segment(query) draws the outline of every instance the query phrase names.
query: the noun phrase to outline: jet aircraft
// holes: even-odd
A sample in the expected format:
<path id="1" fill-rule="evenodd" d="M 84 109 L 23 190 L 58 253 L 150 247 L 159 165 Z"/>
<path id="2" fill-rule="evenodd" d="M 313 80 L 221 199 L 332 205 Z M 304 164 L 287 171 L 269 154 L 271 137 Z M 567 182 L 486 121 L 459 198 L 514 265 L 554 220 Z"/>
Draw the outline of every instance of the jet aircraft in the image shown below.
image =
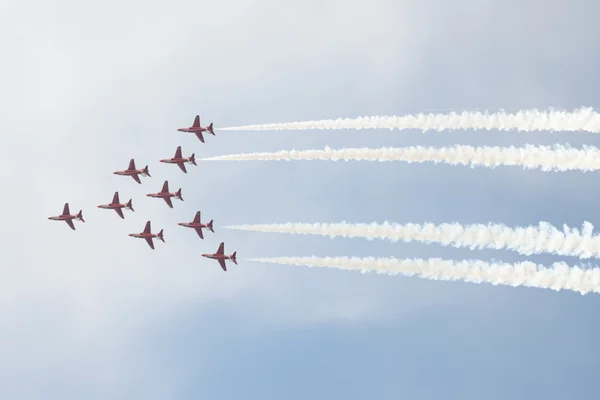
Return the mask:
<path id="1" fill-rule="evenodd" d="M 228 256 L 224 255 L 224 243 L 222 242 L 219 247 L 216 253 L 214 254 L 202 254 L 202 256 L 208 258 L 217 260 L 224 271 L 227 271 L 226 267 L 225 260 L 230 260 L 236 264 L 237 266 L 236 256 L 236 252 L 235 252 L 230 256 Z"/>
<path id="2" fill-rule="evenodd" d="M 153 241 L 153 238 L 157 238 L 162 241 L 165 242 L 165 241 L 163 237 L 163 229 L 162 229 L 156 234 L 151 233 L 151 222 L 149 221 L 148 220 L 142 233 L 136 233 L 138 234 L 132 233 L 128 235 L 131 237 L 140 238 L 144 238 L 150 247 L 150 248 L 154 250 L 155 249 Z"/>
<path id="3" fill-rule="evenodd" d="M 123 211 L 121 210 L 126 209 L 128 209 L 132 211 L 134 211 L 133 207 L 132 206 L 132 199 L 130 199 L 127 203 L 123 204 L 121 204 L 119 200 L 119 196 L 118 192 L 115 192 L 111 203 L 97 206 L 98 208 L 107 209 L 114 209 L 119 216 L 123 219 L 124 219 Z"/>
<path id="4" fill-rule="evenodd" d="M 195 156 L 194 152 L 190 157 L 186 158 L 182 156 L 181 146 L 178 146 L 175 153 L 174 157 L 169 159 L 164 159 L 158 160 L 163 163 L 177 164 L 181 170 L 185 173 L 187 172 L 185 165 L 186 162 L 197 166 L 195 160 Z"/>
<path id="5" fill-rule="evenodd" d="M 160 198 L 164 199 L 164 200 L 170 208 L 173 208 L 173 205 L 171 199 L 173 197 L 183 201 L 181 190 L 181 188 L 176 192 L 175 193 L 171 193 L 169 192 L 168 181 L 165 181 L 162 188 L 161 192 L 157 193 L 151 193 L 146 195 L 149 197 Z"/>
<path id="6" fill-rule="evenodd" d="M 126 176 L 131 176 L 137 183 L 141 184 L 139 177 L 140 173 L 143 176 L 152 177 L 149 173 L 148 167 L 146 164 L 146 167 L 140 170 L 136 169 L 134 159 L 131 159 L 129 163 L 128 169 L 123 171 L 117 171 L 113 172 L 113 174 Z"/>
<path id="7" fill-rule="evenodd" d="M 68 224 L 71 229 L 76 230 L 75 226 L 74 225 L 73 220 L 78 220 L 84 222 L 85 222 L 82 215 L 82 210 L 81 210 L 75 215 L 71 215 L 69 210 L 69 206 L 68 203 L 65 203 L 63 211 L 61 215 L 57 216 L 48 217 L 49 220 L 64 221 Z"/>
<path id="8" fill-rule="evenodd" d="M 194 122 L 192 126 L 187 128 L 180 128 L 176 130 L 184 132 L 194 133 L 202 143 L 205 143 L 202 132 L 208 132 L 214 135 L 213 127 L 213 123 L 211 123 L 206 127 L 200 127 L 200 120 L 199 115 L 196 115 Z"/>
<path id="9" fill-rule="evenodd" d="M 195 216 L 192 222 L 185 223 L 183 222 L 178 223 L 179 227 L 180 226 L 196 229 L 195 230 L 201 239 L 204 239 L 202 231 L 202 228 L 205 228 L 210 230 L 210 231 L 214 233 L 213 226 L 213 220 L 212 220 L 206 224 L 202 224 L 201 221 L 201 216 L 200 211 L 198 211 Z"/>

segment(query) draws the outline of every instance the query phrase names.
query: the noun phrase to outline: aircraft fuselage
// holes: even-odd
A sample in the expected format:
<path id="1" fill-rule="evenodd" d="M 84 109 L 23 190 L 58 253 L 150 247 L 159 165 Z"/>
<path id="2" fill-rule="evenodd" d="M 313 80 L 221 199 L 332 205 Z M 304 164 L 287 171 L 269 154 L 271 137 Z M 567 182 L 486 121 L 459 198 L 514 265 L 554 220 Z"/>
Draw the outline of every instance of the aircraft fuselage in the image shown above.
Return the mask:
<path id="1" fill-rule="evenodd" d="M 167 163 L 175 164 L 182 163 L 191 163 L 189 159 L 190 158 L 173 158 L 169 159 L 165 159 L 159 160 L 160 162 Z"/>
<path id="2" fill-rule="evenodd" d="M 158 237 L 157 234 L 147 233 L 140 233 L 138 234 L 133 233 L 129 234 L 130 237 L 141 238 L 156 238 Z"/>
<path id="3" fill-rule="evenodd" d="M 100 205 L 96 206 L 99 208 L 106 209 L 113 209 L 124 208 L 128 207 L 124 204 L 106 204 L 104 205 Z"/>
<path id="4" fill-rule="evenodd" d="M 199 223 L 179 223 L 177 224 L 184 227 L 193 228 L 207 228 L 209 227 L 205 224 Z"/>
<path id="5" fill-rule="evenodd" d="M 126 176 L 137 175 L 148 176 L 150 176 L 142 171 L 144 170 L 126 170 L 122 171 L 117 171 L 113 172 L 113 174 Z"/>
<path id="6" fill-rule="evenodd" d="M 168 198 L 172 197 L 179 198 L 176 193 L 151 193 L 146 195 L 149 197 L 160 198 Z"/>
<path id="7" fill-rule="evenodd" d="M 59 216 L 56 216 L 48 217 L 49 220 L 53 220 L 60 221 L 70 220 L 77 219 L 77 216 L 73 215 L 63 215 Z"/>
<path id="8" fill-rule="evenodd" d="M 190 127 L 192 128 L 181 128 L 177 129 L 178 131 L 192 133 L 200 132 L 204 132 L 208 130 L 207 129 L 203 127 L 198 127 L 194 128 Z"/>
<path id="9" fill-rule="evenodd" d="M 231 256 L 212 254 L 202 254 L 202 256 L 207 258 L 211 259 L 220 260 L 218 259 L 229 260 Z"/>

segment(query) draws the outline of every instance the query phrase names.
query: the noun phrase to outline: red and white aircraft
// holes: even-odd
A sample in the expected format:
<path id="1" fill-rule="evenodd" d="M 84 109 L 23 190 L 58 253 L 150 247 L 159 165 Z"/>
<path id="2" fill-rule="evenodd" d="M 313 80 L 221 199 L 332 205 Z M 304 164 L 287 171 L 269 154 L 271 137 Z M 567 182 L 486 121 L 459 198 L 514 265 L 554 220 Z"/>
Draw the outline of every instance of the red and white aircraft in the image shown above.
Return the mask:
<path id="1" fill-rule="evenodd" d="M 163 229 L 162 229 L 156 234 L 151 233 L 151 222 L 149 221 L 148 220 L 142 233 L 135 234 L 133 233 L 129 234 L 130 237 L 140 238 L 144 238 L 147 242 L 151 249 L 155 249 L 153 242 L 153 238 L 157 238 L 162 241 L 165 242 L 164 238 L 163 237 Z"/>
<path id="2" fill-rule="evenodd" d="M 202 256 L 208 258 L 217 260 L 224 271 L 227 271 L 226 267 L 225 260 L 230 260 L 236 264 L 237 266 L 236 256 L 236 252 L 235 252 L 230 256 L 228 256 L 224 255 L 224 243 L 222 242 L 219 247 L 216 253 L 214 254 L 202 254 Z"/>
<path id="3" fill-rule="evenodd" d="M 197 166 L 195 160 L 195 156 L 194 152 L 190 157 L 186 158 L 182 156 L 181 146 L 178 146 L 175 153 L 174 157 L 169 159 L 164 159 L 158 160 L 163 163 L 177 164 L 181 170 L 185 173 L 187 172 L 185 165 L 186 162 Z"/>
<path id="4" fill-rule="evenodd" d="M 128 209 L 132 211 L 134 211 L 133 207 L 132 206 L 132 199 L 130 199 L 127 203 L 123 204 L 121 204 L 119 200 L 119 196 L 118 192 L 115 192 L 111 203 L 97 206 L 98 208 L 107 209 L 114 209 L 119 216 L 123 219 L 124 219 L 123 211 L 121 210 L 126 209 Z"/>
<path id="5" fill-rule="evenodd" d="M 148 170 L 148 166 L 146 164 L 146 167 L 140 170 L 136 169 L 134 159 L 131 159 L 129 163 L 128 169 L 123 171 L 119 171 L 113 172 L 113 174 L 127 176 L 131 176 L 137 183 L 141 184 L 139 177 L 140 174 L 147 177 L 151 177 Z"/>
<path id="6" fill-rule="evenodd" d="M 181 222 L 177 224 L 184 227 L 193 228 L 194 228 L 197 233 L 201 239 L 204 239 L 202 231 L 202 227 L 208 229 L 212 232 L 214 233 L 213 226 L 213 220 L 212 220 L 206 224 L 202 224 L 201 221 L 201 216 L 200 211 L 198 211 L 195 216 L 192 222 L 186 223 Z"/>
<path id="7" fill-rule="evenodd" d="M 151 193 L 146 195 L 149 197 L 160 198 L 164 199 L 167 204 L 170 208 L 173 208 L 173 203 L 172 205 L 171 197 L 173 197 L 182 201 L 183 201 L 182 197 L 181 188 L 176 192 L 175 193 L 171 193 L 169 192 L 168 181 L 165 181 L 162 188 L 161 192 L 157 193 Z"/>
<path id="8" fill-rule="evenodd" d="M 185 132 L 194 133 L 202 143 L 205 143 L 202 133 L 203 132 L 208 132 L 212 134 L 212 135 L 216 135 L 215 134 L 213 130 L 213 123 L 212 123 L 206 127 L 201 127 L 200 124 L 200 120 L 199 115 L 197 115 L 194 120 L 194 122 L 192 126 L 187 128 L 181 128 L 177 129 L 178 131 Z"/>
<path id="9" fill-rule="evenodd" d="M 76 230 L 74 224 L 73 225 L 73 220 L 78 220 L 84 222 L 85 222 L 82 215 L 82 210 L 80 210 L 78 214 L 74 215 L 70 215 L 69 207 L 68 203 L 65 203 L 63 211 L 61 215 L 57 216 L 53 216 L 48 218 L 49 220 L 64 221 L 68 224 L 71 229 Z"/>

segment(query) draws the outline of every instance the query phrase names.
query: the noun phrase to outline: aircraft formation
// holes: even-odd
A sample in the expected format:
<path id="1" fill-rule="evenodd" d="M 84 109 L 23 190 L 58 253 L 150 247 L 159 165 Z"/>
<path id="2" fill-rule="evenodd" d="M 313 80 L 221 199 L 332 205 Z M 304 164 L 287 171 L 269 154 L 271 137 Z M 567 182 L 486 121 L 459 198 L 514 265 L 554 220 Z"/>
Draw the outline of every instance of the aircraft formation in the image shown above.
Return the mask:
<path id="1" fill-rule="evenodd" d="M 114 210 L 120 218 L 124 220 L 123 210 L 134 211 L 131 198 L 125 203 L 121 203 L 118 191 L 114 193 L 112 202 L 96 206 L 102 209 Z M 139 177 L 151 177 L 148 165 L 141 169 L 136 168 L 135 162 L 132 158 L 126 170 L 112 172 L 113 174 L 132 177 L 138 184 L 142 183 Z M 201 212 L 197 211 L 193 220 L 189 222 L 179 222 L 177 225 L 195 230 L 200 239 L 204 239 L 202 228 L 214 232 L 212 220 L 207 223 L 201 223 Z M 147 221 L 143 231 L 139 233 L 129 233 L 130 237 L 145 239 L 151 249 L 155 249 L 153 238 L 165 242 L 162 229 L 157 233 L 152 233 L 151 221 Z M 168 182 L 165 181 L 160 192 L 147 194 L 148 197 L 163 199 L 169 207 L 173 208 L 172 198 L 183 201 L 181 188 L 174 192 L 170 192 Z M 197 166 L 194 153 L 187 157 L 182 156 L 181 146 L 178 146 L 173 158 L 158 160 L 162 163 L 175 164 L 186 174 L 185 163 Z M 62 214 L 55 216 L 50 216 L 48 220 L 65 221 L 72 230 L 76 230 L 73 220 L 85 222 L 81 209 L 77 214 L 71 215 L 68 203 L 65 203 Z M 225 255 L 223 241 L 214 254 L 201 254 L 207 258 L 217 260 L 223 270 L 227 271 L 225 260 L 237 264 L 236 251 L 229 255 Z M 201 127 L 199 115 L 196 115 L 192 127 L 176 129 L 182 132 L 194 133 L 202 143 L 205 143 L 203 132 L 208 132 L 215 136 L 212 123 L 206 127 Z"/>

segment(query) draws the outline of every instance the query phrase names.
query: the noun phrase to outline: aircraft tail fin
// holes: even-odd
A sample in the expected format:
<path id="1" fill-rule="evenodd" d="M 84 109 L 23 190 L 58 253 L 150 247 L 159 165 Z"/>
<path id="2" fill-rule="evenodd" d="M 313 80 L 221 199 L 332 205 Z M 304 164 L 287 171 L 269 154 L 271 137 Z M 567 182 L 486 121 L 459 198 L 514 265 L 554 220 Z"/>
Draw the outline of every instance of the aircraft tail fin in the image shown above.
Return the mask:
<path id="1" fill-rule="evenodd" d="M 148 165 L 146 165 L 142 171 L 143 173 L 144 174 L 149 177 L 151 177 L 151 175 L 149 173 Z"/>
<path id="2" fill-rule="evenodd" d="M 176 193 L 176 197 L 180 200 L 183 201 L 181 190 L 182 190 L 180 187 Z"/>
<path id="3" fill-rule="evenodd" d="M 77 217 L 76 215 L 77 219 L 83 222 L 85 222 L 85 221 L 82 214 L 82 210 L 80 210 L 77 215 Z"/>
<path id="4" fill-rule="evenodd" d="M 159 240 L 160 239 L 163 242 L 165 242 L 163 235 L 163 229 L 162 229 L 158 232 L 157 236 Z"/>
<path id="5" fill-rule="evenodd" d="M 211 124 L 207 127 L 207 131 L 211 133 L 211 134 L 216 136 L 213 129 L 213 124 L 211 121 Z"/>
<path id="6" fill-rule="evenodd" d="M 136 211 L 133 208 L 132 203 L 132 199 L 131 199 L 126 203 L 126 207 L 132 211 Z"/>
<path id="7" fill-rule="evenodd" d="M 237 252 L 234 252 L 230 257 L 231 261 L 235 264 L 237 265 L 237 263 L 236 256 Z"/>
<path id="8" fill-rule="evenodd" d="M 189 159 L 189 160 L 193 165 L 197 166 L 197 164 L 195 160 L 195 153 L 192 153 L 192 154 Z"/>
<path id="9" fill-rule="evenodd" d="M 211 221 L 207 223 L 207 227 L 210 231 L 214 233 L 213 224 L 213 220 L 209 220 Z"/>

